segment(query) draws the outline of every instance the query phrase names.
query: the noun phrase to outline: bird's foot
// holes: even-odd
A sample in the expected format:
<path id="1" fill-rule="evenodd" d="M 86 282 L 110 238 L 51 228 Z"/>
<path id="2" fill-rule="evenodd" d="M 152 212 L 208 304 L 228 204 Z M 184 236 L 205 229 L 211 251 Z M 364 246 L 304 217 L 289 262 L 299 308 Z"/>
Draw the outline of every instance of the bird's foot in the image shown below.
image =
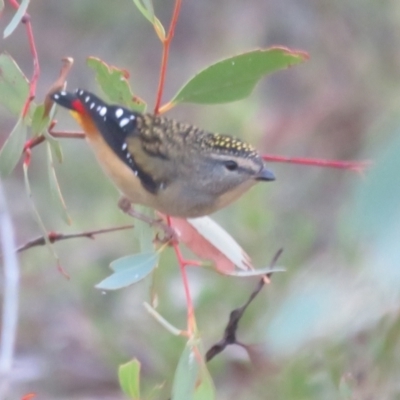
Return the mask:
<path id="1" fill-rule="evenodd" d="M 118 207 L 125 213 L 129 215 L 134 218 L 138 219 L 146 223 L 152 227 L 158 228 L 162 230 L 164 234 L 164 236 L 160 238 L 158 234 L 156 236 L 156 240 L 162 243 L 172 243 L 178 241 L 177 235 L 174 229 L 168 225 L 161 219 L 156 219 L 135 210 L 131 201 L 127 198 L 123 196 L 118 202 Z"/>

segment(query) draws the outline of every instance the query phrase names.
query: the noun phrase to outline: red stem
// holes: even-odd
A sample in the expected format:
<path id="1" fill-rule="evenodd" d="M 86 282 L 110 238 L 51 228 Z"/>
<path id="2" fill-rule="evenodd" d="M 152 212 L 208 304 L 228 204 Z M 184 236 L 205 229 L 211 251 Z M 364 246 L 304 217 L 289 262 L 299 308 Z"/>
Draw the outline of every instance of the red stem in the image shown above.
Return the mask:
<path id="1" fill-rule="evenodd" d="M 163 42 L 163 49 L 161 65 L 160 70 L 160 75 L 157 93 L 155 106 L 154 110 L 154 114 L 158 114 L 161 103 L 164 87 L 167 67 L 169 54 L 169 50 L 171 42 L 175 32 L 175 28 L 177 23 L 180 11 L 182 0 L 176 0 L 170 25 L 167 35 Z"/>
<path id="2" fill-rule="evenodd" d="M 192 264 L 192 261 L 186 260 L 183 256 L 179 247 L 179 243 L 174 240 L 173 246 L 179 265 L 182 277 L 185 294 L 187 306 L 187 324 L 188 324 L 187 328 L 189 338 L 195 332 L 196 326 L 194 314 L 194 310 L 193 303 L 191 297 L 188 278 L 186 268 L 187 266 Z M 171 228 L 171 217 L 167 215 L 167 223 Z"/>
<path id="3" fill-rule="evenodd" d="M 265 161 L 276 162 L 290 163 L 302 165 L 315 166 L 331 168 L 340 169 L 348 169 L 357 172 L 363 172 L 367 167 L 371 165 L 371 161 L 348 161 L 334 160 L 302 158 L 290 157 L 271 155 L 263 155 L 263 158 Z"/>

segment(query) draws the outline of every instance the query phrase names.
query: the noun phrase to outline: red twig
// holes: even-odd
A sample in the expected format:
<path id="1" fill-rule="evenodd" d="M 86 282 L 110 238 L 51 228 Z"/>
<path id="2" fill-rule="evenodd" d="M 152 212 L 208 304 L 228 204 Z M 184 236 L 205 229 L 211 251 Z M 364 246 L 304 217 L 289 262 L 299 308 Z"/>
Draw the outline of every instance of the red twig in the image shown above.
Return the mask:
<path id="1" fill-rule="evenodd" d="M 23 119 L 27 114 L 31 103 L 35 97 L 36 91 L 37 82 L 39 78 L 40 74 L 40 69 L 38 56 L 35 43 L 31 22 L 31 16 L 26 12 L 21 21 L 26 27 L 30 50 L 31 50 L 33 61 L 33 72 L 32 77 L 30 81 L 29 88 L 29 94 L 23 108 L 22 115 Z M 16 0 L 9 0 L 10 5 L 14 8 L 18 9 L 20 5 Z"/>
<path id="2" fill-rule="evenodd" d="M 24 164 L 29 165 L 31 157 L 31 150 L 38 145 L 45 141 L 45 135 L 40 135 L 31 139 L 26 141 L 24 146 L 23 153 L 25 156 L 24 160 Z M 82 139 L 86 138 L 84 132 L 67 131 L 63 131 L 59 132 L 49 131 L 50 135 L 56 138 L 63 138 Z"/>
<path id="3" fill-rule="evenodd" d="M 173 38 L 180 11 L 182 0 L 175 0 L 175 4 L 171 21 L 167 35 L 163 41 L 163 48 L 162 59 L 160 69 L 160 75 L 154 111 L 154 114 L 159 114 L 161 102 L 164 88 L 170 45 Z M 186 266 L 195 264 L 190 260 L 186 260 L 181 253 L 178 242 L 174 241 L 172 242 L 173 247 L 179 264 L 183 282 L 187 305 L 188 319 L 188 335 L 191 336 L 194 332 L 196 328 L 193 303 L 191 298 L 189 284 L 186 270 Z M 168 225 L 171 227 L 171 220 L 169 216 L 166 216 Z"/>
<path id="4" fill-rule="evenodd" d="M 302 165 L 323 167 L 339 169 L 346 169 L 361 173 L 365 171 L 365 169 L 371 165 L 371 161 L 348 161 L 334 160 L 302 158 L 290 157 L 271 155 L 263 155 L 263 158 L 265 161 L 276 162 L 290 163 Z"/>
<path id="5" fill-rule="evenodd" d="M 182 277 L 185 294 L 187 306 L 187 331 L 189 337 L 192 336 L 196 329 L 196 324 L 195 319 L 193 302 L 192 302 L 187 274 L 186 267 L 189 265 L 193 265 L 193 262 L 190 260 L 186 260 L 183 256 L 179 247 L 179 242 L 173 241 L 172 243 L 179 265 Z M 167 223 L 171 228 L 171 217 L 167 215 Z"/>
<path id="6" fill-rule="evenodd" d="M 154 114 L 158 114 L 160 108 L 165 81 L 167 67 L 169 54 L 169 50 L 172 39 L 174 35 L 175 29 L 178 19 L 180 11 L 182 0 L 176 0 L 170 25 L 167 35 L 163 42 L 163 49 L 161 65 L 160 70 L 160 75 L 157 93 L 155 106 L 154 110 Z"/>

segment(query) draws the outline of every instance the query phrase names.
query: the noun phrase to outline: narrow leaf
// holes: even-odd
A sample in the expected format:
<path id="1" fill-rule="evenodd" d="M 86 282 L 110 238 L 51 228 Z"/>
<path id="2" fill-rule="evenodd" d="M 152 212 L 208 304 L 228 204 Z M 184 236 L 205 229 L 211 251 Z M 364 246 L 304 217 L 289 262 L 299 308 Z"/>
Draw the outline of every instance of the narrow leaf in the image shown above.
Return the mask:
<path id="1" fill-rule="evenodd" d="M 0 151 L 0 177 L 4 178 L 12 172 L 16 166 L 21 156 L 26 138 L 27 134 L 27 128 L 22 118 L 20 118 L 17 122 L 9 136 Z"/>
<path id="2" fill-rule="evenodd" d="M 177 336 L 182 334 L 182 330 L 179 329 L 174 326 L 170 323 L 163 317 L 152 307 L 147 303 L 145 302 L 143 303 L 146 309 L 149 313 L 151 315 L 166 329 L 172 334 Z"/>
<path id="3" fill-rule="evenodd" d="M 127 71 L 118 68 L 107 64 L 103 61 L 94 57 L 89 57 L 87 61 L 87 65 L 96 71 L 96 79 L 102 90 L 111 102 L 124 105 L 132 110 L 143 113 L 146 108 L 146 104 L 138 97 L 133 94 L 127 79 L 128 75 Z"/>
<path id="4" fill-rule="evenodd" d="M 129 397 L 134 400 L 140 400 L 140 370 L 141 366 L 139 361 L 136 359 L 120 366 L 118 372 L 119 383 L 121 388 L 125 394 Z"/>
<path id="5" fill-rule="evenodd" d="M 0 103 L 12 113 L 15 115 L 19 115 L 24 105 L 29 93 L 29 84 L 27 79 L 11 56 L 3 52 L 0 56 Z"/>
<path id="6" fill-rule="evenodd" d="M 200 371 L 200 384 L 196 387 L 194 396 L 194 400 L 213 400 L 216 398 L 215 387 L 210 374 L 205 364 L 203 364 Z"/>
<path id="7" fill-rule="evenodd" d="M 71 224 L 71 219 L 68 214 L 65 202 L 59 185 L 54 166 L 51 147 L 50 143 L 47 143 L 47 149 L 48 171 L 49 181 L 51 196 L 53 203 L 58 211 L 63 220 L 69 225 Z"/>
<path id="8" fill-rule="evenodd" d="M 45 109 L 45 108 L 44 104 L 40 104 L 34 108 L 31 125 L 32 134 L 34 137 L 38 136 L 46 129 L 50 122 L 50 118 L 48 117 L 44 117 Z"/>
<path id="9" fill-rule="evenodd" d="M 17 11 L 12 19 L 5 29 L 3 34 L 3 38 L 7 38 L 16 28 L 21 21 L 27 10 L 30 0 L 22 0 Z"/>
<path id="10" fill-rule="evenodd" d="M 162 24 L 159 19 L 155 16 L 154 12 L 154 8 L 151 0 L 133 0 L 134 3 L 139 10 L 142 14 L 153 26 L 158 36 L 161 40 L 165 40 L 165 30 Z"/>
<path id="11" fill-rule="evenodd" d="M 286 270 L 285 268 L 277 267 L 267 267 L 261 269 L 245 271 L 241 271 L 227 272 L 226 275 L 228 275 L 238 277 L 251 277 L 265 275 L 271 273 L 281 272 L 285 272 Z"/>
<path id="12" fill-rule="evenodd" d="M 199 366 L 198 362 L 196 358 L 195 349 L 192 344 L 188 341 L 181 356 L 175 373 L 172 390 L 172 400 L 190 400 L 194 399 L 194 394 L 197 377 L 199 373 Z"/>
<path id="13" fill-rule="evenodd" d="M 132 268 L 136 268 L 149 263 L 155 263 L 157 260 L 159 255 L 155 252 L 148 252 L 126 256 L 118 259 L 110 263 L 110 268 L 115 272 L 120 272 L 128 270 Z"/>
<path id="14" fill-rule="evenodd" d="M 247 97 L 252 91 L 260 79 L 264 76 L 300 63 L 309 58 L 305 53 L 276 47 L 263 50 L 257 50 L 246 53 L 223 60 L 212 65 L 203 70 L 196 75 L 185 84 L 171 102 L 173 104 L 185 102 L 204 104 L 212 104 L 225 103 L 240 100 Z"/>
<path id="15" fill-rule="evenodd" d="M 60 265 L 59 259 L 55 251 L 53 246 L 50 242 L 48 238 L 48 233 L 37 209 L 34 202 L 30 185 L 28 173 L 28 168 L 26 164 L 23 164 L 24 178 L 26 192 L 28 196 L 34 217 L 38 225 L 41 230 L 46 243 L 48 249 L 51 254 L 55 259 L 59 267 Z"/>
<path id="16" fill-rule="evenodd" d="M 152 271 L 157 265 L 159 256 L 158 253 L 144 253 L 123 257 L 111 263 L 111 267 L 115 272 L 95 286 L 96 288 L 104 290 L 114 290 L 129 286 L 143 279 L 152 272 Z"/>
<path id="17" fill-rule="evenodd" d="M 244 270 L 248 270 L 251 266 L 249 257 L 231 235 L 213 220 L 209 217 L 200 217 L 202 218 L 188 219 L 187 222 L 194 227 L 195 230 L 216 248 L 237 267 Z"/>
<path id="18" fill-rule="evenodd" d="M 63 155 L 62 151 L 61 146 L 58 140 L 53 137 L 49 132 L 47 128 L 48 128 L 48 124 L 45 129 L 41 132 L 46 138 L 47 141 L 50 145 L 59 163 L 63 163 Z M 56 109 L 55 105 L 54 103 L 49 112 L 49 114 L 47 118 L 49 122 L 53 120 L 55 115 Z M 46 110 L 46 104 L 44 104 L 44 113 Z"/>

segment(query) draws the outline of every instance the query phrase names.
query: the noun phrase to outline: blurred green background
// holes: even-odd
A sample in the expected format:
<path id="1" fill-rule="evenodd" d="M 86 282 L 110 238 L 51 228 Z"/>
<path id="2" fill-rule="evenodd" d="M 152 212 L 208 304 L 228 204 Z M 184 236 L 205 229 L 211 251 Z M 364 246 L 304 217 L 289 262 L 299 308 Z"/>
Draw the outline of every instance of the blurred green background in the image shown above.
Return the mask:
<path id="1" fill-rule="evenodd" d="M 399 295 L 400 291 L 400 115 L 399 111 L 400 73 L 400 2 L 381 0 L 256 0 L 240 1 L 184 0 L 171 51 L 164 100 L 169 100 L 189 77 L 214 61 L 255 48 L 276 45 L 307 51 L 312 56 L 308 62 L 265 79 L 245 101 L 219 106 L 179 106 L 167 114 L 214 131 L 230 133 L 254 143 L 262 153 L 347 160 L 373 160 L 373 166 L 366 174 L 284 164 L 270 165 L 278 179 L 272 184 L 257 186 L 236 203 L 215 215 L 215 219 L 237 239 L 258 267 L 265 267 L 279 248 L 285 248 L 279 264 L 288 268 L 286 274 L 277 274 L 247 312 L 238 332 L 243 343 L 253 344 L 258 364 L 254 367 L 243 349 L 231 347 L 208 365 L 217 387 L 217 399 L 400 399 Z M 102 293 L 93 286 L 109 274 L 109 261 L 139 250 L 133 230 L 85 239 L 71 240 L 55 244 L 62 265 L 72 278 L 64 279 L 46 248 L 34 248 L 20 255 L 22 273 L 20 319 L 12 397 L 19 398 L 26 392 L 36 392 L 39 399 L 122 399 L 117 380 L 117 366 L 135 356 L 142 362 L 144 387 L 166 382 L 159 399 L 166 399 L 184 340 L 170 335 L 147 314 L 141 303 L 148 298 L 148 281 L 117 292 Z M 130 71 L 133 90 L 153 107 L 158 80 L 161 47 L 149 23 L 142 17 L 130 0 L 72 0 L 68 1 L 35 1 L 29 6 L 41 67 L 37 96 L 39 102 L 59 73 L 61 57 L 70 56 L 76 60 L 67 84 L 70 89 L 81 87 L 98 92 L 92 71 L 84 63 L 89 55 Z M 63 140 L 64 163 L 56 168 L 73 224 L 67 228 L 52 206 L 48 186 L 44 147 L 34 148 L 30 173 L 35 202 L 49 230 L 75 232 L 112 226 L 131 222 L 116 208 L 117 192 L 105 178 L 84 141 Z M 243 304 L 258 280 L 223 277 L 207 270 L 191 269 L 190 280 L 198 321 L 206 349 L 220 339 L 230 311 Z M 171 250 L 163 255 L 156 281 L 160 313 L 179 328 L 185 325 L 185 301 L 178 269 Z M 19 245 L 41 234 L 32 216 L 23 183 L 21 165 L 4 184 L 17 233 Z M 32 62 L 23 25 L 8 38 L 0 41 L 1 48 L 12 55 L 29 78 L 32 72 Z M 154 1 L 156 14 L 167 27 L 171 13 L 173 1 Z M 16 120 L 4 109 L 0 109 L 0 134 L 3 142 Z M 58 113 L 59 128 L 77 129 L 66 113 Z M 7 5 L 0 21 L 1 31 L 14 13 Z"/>

